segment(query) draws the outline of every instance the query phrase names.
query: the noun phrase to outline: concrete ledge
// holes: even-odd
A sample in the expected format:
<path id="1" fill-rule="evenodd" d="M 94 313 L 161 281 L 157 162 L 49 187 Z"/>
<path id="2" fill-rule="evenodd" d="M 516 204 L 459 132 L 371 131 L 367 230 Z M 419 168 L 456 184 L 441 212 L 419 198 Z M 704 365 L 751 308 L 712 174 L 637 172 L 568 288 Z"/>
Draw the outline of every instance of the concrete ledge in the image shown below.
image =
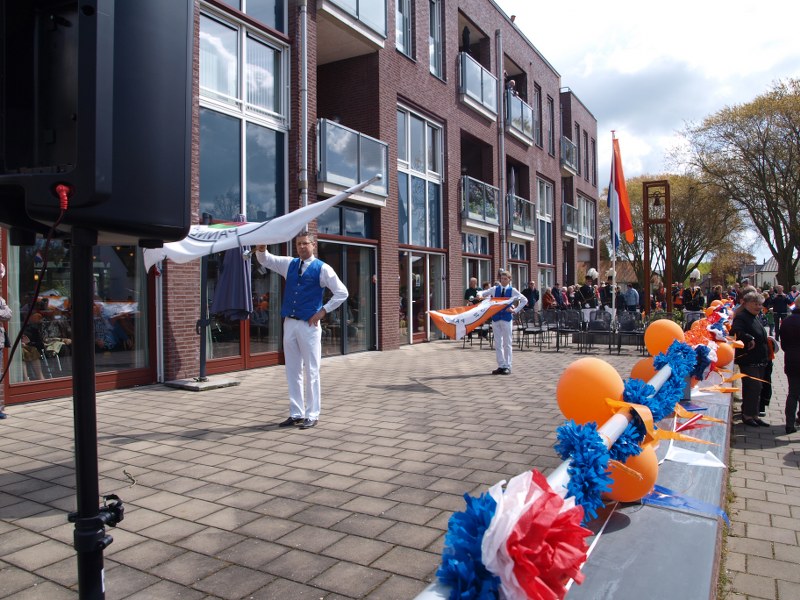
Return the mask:
<path id="1" fill-rule="evenodd" d="M 165 385 L 169 387 L 192 391 L 205 391 L 241 385 L 239 381 L 226 376 L 212 376 L 203 381 L 199 381 L 196 379 L 182 379 L 165 382 Z"/>

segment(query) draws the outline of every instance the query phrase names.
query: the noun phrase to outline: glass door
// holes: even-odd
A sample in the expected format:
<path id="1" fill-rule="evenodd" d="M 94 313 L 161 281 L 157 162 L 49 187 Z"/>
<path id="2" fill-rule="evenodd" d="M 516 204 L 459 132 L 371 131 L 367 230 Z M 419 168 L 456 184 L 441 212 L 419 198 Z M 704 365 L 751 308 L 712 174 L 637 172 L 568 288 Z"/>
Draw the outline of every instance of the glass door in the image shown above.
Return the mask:
<path id="1" fill-rule="evenodd" d="M 431 328 L 428 310 L 444 308 L 444 283 L 445 277 L 444 256 L 436 254 L 399 252 L 400 296 L 399 331 L 401 344 L 418 343 L 434 338 L 438 339 L 442 336 L 439 331 Z"/>

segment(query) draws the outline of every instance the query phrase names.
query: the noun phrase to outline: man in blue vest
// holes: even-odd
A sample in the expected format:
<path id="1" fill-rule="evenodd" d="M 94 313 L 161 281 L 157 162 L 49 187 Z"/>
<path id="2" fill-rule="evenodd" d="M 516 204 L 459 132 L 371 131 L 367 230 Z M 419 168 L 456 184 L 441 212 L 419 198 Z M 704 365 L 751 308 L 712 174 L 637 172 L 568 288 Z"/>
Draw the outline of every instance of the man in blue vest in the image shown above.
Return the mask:
<path id="1" fill-rule="evenodd" d="M 321 357 L 321 320 L 341 305 L 348 298 L 348 291 L 331 266 L 314 257 L 317 237 L 308 233 L 302 233 L 294 239 L 299 258 L 271 255 L 263 244 L 257 247 L 256 257 L 261 265 L 278 273 L 286 279 L 281 310 L 283 321 L 283 345 L 291 415 L 279 425 L 283 427 L 299 426 L 305 430 L 317 426 L 321 409 L 319 368 Z M 323 295 L 326 287 L 333 293 L 332 297 L 323 306 Z"/>
<path id="2" fill-rule="evenodd" d="M 513 330 L 512 326 L 513 315 L 518 314 L 529 303 L 524 295 L 511 285 L 511 276 L 508 271 L 500 270 L 499 275 L 500 284 L 481 291 L 477 295 L 482 298 L 490 297 L 511 298 L 519 302 L 516 305 L 512 304 L 492 317 L 492 328 L 498 368 L 491 373 L 497 375 L 510 375 L 512 365 Z"/>

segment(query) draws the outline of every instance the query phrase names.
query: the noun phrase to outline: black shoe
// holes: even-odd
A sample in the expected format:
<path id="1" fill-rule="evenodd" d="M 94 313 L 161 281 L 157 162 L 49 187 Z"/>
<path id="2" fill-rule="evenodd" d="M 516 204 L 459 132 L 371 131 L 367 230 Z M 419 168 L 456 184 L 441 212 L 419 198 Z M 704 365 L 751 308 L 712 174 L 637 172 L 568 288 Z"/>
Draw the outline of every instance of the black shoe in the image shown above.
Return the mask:
<path id="1" fill-rule="evenodd" d="M 511 373 L 511 369 L 507 368 L 505 368 L 501 370 L 501 374 L 506 375 L 510 375 Z"/>
<path id="2" fill-rule="evenodd" d="M 1 409 L 0 411 L 0 420 L 6 419 L 7 417 L 7 416 Z"/>
<path id="3" fill-rule="evenodd" d="M 301 425 L 305 420 L 302 418 L 298 418 L 290 417 L 277 425 L 280 427 L 289 427 Z"/>
<path id="4" fill-rule="evenodd" d="M 500 368 L 498 368 L 492 371 L 493 376 L 494 375 L 498 375 L 503 374 L 504 369 Z"/>
<path id="5" fill-rule="evenodd" d="M 318 420 L 314 419 L 305 419 L 300 426 L 301 429 L 309 429 L 314 427 L 318 424 Z"/>
<path id="6" fill-rule="evenodd" d="M 759 423 L 755 419 L 751 418 L 744 418 L 743 417 L 742 422 L 745 426 L 754 427 L 758 427 Z"/>
<path id="7" fill-rule="evenodd" d="M 791 434 L 796 432 L 797 430 L 797 428 L 793 426 L 786 426 L 785 429 L 786 434 Z"/>
<path id="8" fill-rule="evenodd" d="M 770 424 L 766 422 L 759 418 L 754 418 L 756 419 L 752 419 L 757 423 L 758 426 L 765 427 L 770 427 Z"/>

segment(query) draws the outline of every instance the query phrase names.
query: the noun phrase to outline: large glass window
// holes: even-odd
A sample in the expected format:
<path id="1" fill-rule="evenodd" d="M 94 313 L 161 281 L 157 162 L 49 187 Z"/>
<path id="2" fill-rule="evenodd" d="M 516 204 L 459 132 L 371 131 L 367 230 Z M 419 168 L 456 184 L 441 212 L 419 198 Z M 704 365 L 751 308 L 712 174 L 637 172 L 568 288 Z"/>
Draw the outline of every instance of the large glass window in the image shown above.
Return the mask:
<path id="1" fill-rule="evenodd" d="M 286 121 L 286 75 L 288 71 L 287 59 L 288 51 L 284 43 L 269 36 L 264 32 L 226 18 L 220 14 L 208 12 L 200 16 L 200 93 L 203 98 L 237 111 L 253 111 L 280 122 Z"/>
<path id="2" fill-rule="evenodd" d="M 534 95 L 532 109 L 533 107 L 534 125 L 534 139 L 537 146 L 542 147 L 542 110 L 541 89 L 539 85 L 534 85 Z"/>
<path id="3" fill-rule="evenodd" d="M 442 241 L 441 177 L 442 153 L 441 127 L 405 109 L 398 109 L 398 146 L 399 150 L 398 197 L 398 238 L 401 243 L 434 247 L 441 247 Z M 407 147 L 408 161 L 404 156 Z"/>
<path id="4" fill-rule="evenodd" d="M 538 223 L 539 227 L 538 248 L 538 262 L 544 264 L 553 264 L 553 225 L 554 203 L 554 191 L 551 183 L 537 177 L 537 182 L 538 196 L 537 200 L 538 206 Z"/>
<path id="5" fill-rule="evenodd" d="M 442 33 L 441 26 L 442 22 L 441 13 L 441 5 L 440 0 L 429 0 L 429 44 L 430 72 L 438 77 L 442 77 Z"/>
<path id="6" fill-rule="evenodd" d="M 248 221 L 263 221 L 285 213 L 286 198 L 286 133 L 287 121 L 284 84 L 288 71 L 286 47 L 263 32 L 219 13 L 210 12 L 201 14 L 200 49 L 200 209 L 218 220 L 229 220 L 242 213 Z M 254 8 L 271 14 L 283 11 L 283 2 L 256 2 L 250 0 L 242 6 L 249 15 Z"/>
<path id="7" fill-rule="evenodd" d="M 243 12 L 258 21 L 269 27 L 285 33 L 286 31 L 285 17 L 286 13 L 286 0 L 220 0 L 234 8 Z"/>
<path id="8" fill-rule="evenodd" d="M 396 11 L 396 46 L 398 50 L 409 57 L 413 57 L 413 44 L 412 21 L 411 9 L 412 5 L 411 0 L 397 0 Z"/>
<path id="9" fill-rule="evenodd" d="M 74 334 L 72 325 L 70 247 L 58 240 L 52 241 L 48 254 L 48 269 L 43 271 L 44 239 L 37 239 L 35 246 L 11 246 L 8 250 L 8 301 L 14 315 L 8 325 L 10 340 L 15 339 L 25 318 L 31 316 L 22 334 L 20 345 L 9 367 L 10 383 L 17 383 L 73 376 L 72 345 Z M 94 344 L 96 369 L 98 373 L 148 367 L 149 356 L 146 279 L 140 250 L 134 246 L 97 246 L 93 248 L 94 302 Z M 38 280 L 42 285 L 38 297 L 32 296 Z"/>

